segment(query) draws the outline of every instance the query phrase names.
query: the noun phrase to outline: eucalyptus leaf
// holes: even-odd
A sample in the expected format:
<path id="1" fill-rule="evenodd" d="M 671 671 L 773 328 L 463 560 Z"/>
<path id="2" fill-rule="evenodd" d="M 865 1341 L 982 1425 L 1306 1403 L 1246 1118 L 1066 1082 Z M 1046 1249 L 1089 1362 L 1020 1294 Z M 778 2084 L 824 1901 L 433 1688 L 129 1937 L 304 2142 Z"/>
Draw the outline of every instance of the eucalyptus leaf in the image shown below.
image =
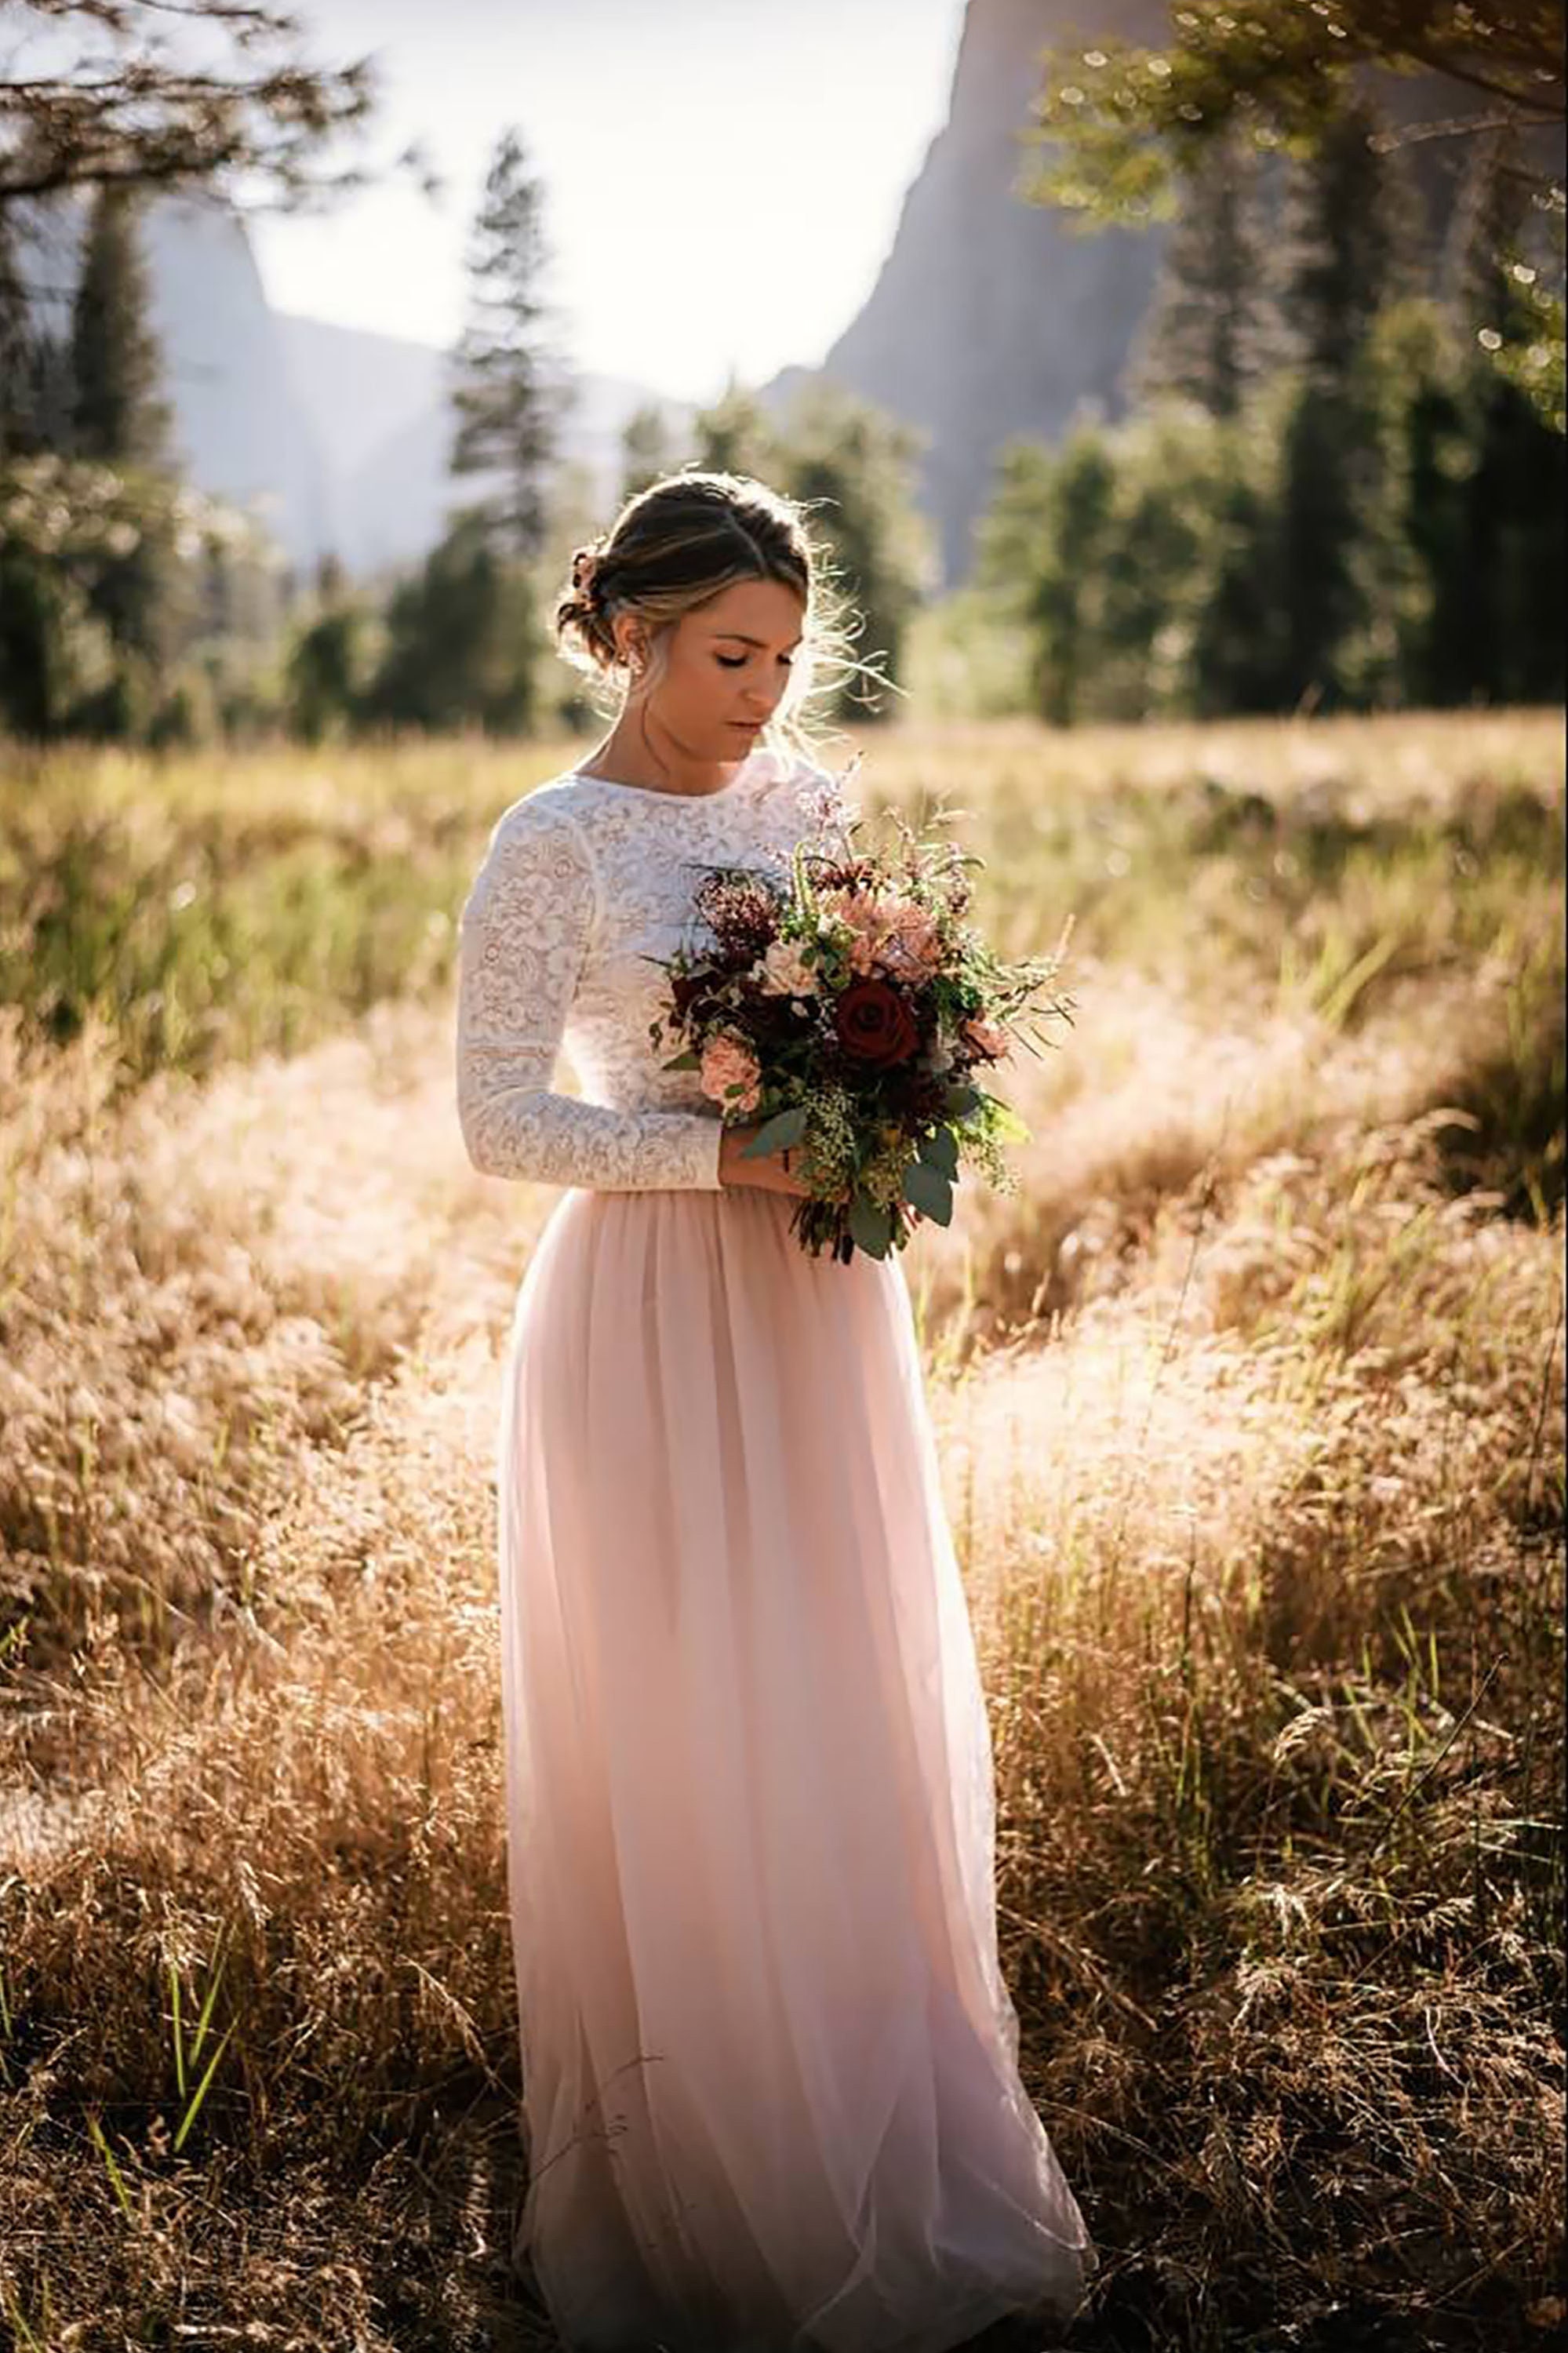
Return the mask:
<path id="1" fill-rule="evenodd" d="M 979 1090 L 966 1083 L 958 1083 L 948 1088 L 944 1103 L 944 1111 L 950 1116 L 961 1116 L 974 1110 L 981 1100 Z"/>
<path id="2" fill-rule="evenodd" d="M 668 1071 L 700 1069 L 700 1056 L 694 1050 L 688 1050 L 681 1054 L 662 1063 L 661 1067 Z"/>
<path id="3" fill-rule="evenodd" d="M 890 1212 L 857 1195 L 850 1206 L 847 1222 L 851 1238 L 863 1251 L 877 1260 L 886 1257 L 892 1240 L 893 1223 Z"/>
<path id="4" fill-rule="evenodd" d="M 760 1157 L 798 1143 L 804 1134 L 808 1115 L 805 1107 L 796 1106 L 777 1114 L 763 1124 L 758 1134 L 742 1151 L 741 1157 Z"/>
<path id="5" fill-rule="evenodd" d="M 952 1187 L 947 1176 L 925 1161 L 917 1159 L 909 1164 L 905 1172 L 903 1188 L 904 1198 L 935 1222 L 944 1227 L 950 1223 L 953 1212 Z"/>
<path id="6" fill-rule="evenodd" d="M 938 1170 L 950 1179 L 957 1176 L 959 1156 L 958 1144 L 950 1129 L 940 1127 L 921 1140 L 918 1149 L 920 1161 Z"/>

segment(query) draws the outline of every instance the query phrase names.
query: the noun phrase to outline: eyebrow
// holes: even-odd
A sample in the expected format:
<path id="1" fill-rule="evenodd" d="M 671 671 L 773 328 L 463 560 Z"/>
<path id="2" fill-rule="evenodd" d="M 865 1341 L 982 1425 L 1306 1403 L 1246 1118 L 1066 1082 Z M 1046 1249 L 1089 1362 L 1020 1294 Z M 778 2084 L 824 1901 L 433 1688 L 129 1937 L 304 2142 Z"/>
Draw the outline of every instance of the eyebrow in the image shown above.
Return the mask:
<path id="1" fill-rule="evenodd" d="M 749 646 L 766 649 L 767 641 L 740 632 L 721 630 L 713 633 L 716 638 L 742 643 Z M 803 642 L 803 637 L 798 637 L 786 650 L 794 650 Z"/>

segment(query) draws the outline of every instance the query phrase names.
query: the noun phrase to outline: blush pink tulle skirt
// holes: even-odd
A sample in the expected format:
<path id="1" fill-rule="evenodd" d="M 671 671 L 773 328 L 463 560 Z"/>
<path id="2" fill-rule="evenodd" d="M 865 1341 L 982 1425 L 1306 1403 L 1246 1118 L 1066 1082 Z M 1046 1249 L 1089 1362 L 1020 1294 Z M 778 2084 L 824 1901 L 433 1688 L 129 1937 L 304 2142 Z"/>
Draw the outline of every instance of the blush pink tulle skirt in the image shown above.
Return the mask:
<path id="1" fill-rule="evenodd" d="M 756 1189 L 565 1192 L 549 1218 L 517 1293 L 503 1385 L 498 1465 L 509 1894 L 520 2024 L 528 2181 L 514 2242 L 568 2346 L 650 2353 L 942 2353 L 1006 2314 L 1070 2315 L 1098 2256 L 1016 2065 L 1018 2018 L 997 1963 L 992 1756 L 967 1603 L 947 1523 L 908 1292 L 897 1261 L 811 1260 L 789 1232 L 789 1199 Z"/>

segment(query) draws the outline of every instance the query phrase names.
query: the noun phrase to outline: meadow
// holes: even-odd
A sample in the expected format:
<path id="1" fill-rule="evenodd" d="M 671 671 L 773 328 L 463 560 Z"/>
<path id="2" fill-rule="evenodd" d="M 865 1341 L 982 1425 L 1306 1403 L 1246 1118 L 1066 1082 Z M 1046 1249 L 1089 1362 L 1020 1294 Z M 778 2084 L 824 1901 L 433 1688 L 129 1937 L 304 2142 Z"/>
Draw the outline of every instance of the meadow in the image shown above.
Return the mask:
<path id="1" fill-rule="evenodd" d="M 863 737 L 867 804 L 949 813 L 981 858 L 976 912 L 1013 953 L 1066 947 L 1073 1018 L 1010 1082 L 1030 1128 L 1012 1191 L 966 1191 L 951 1229 L 923 1228 L 905 1257 L 991 1716 L 1001 1958 L 1021 2017 L 1022 2069 L 1103 2254 L 1095 2297 L 1067 2342 L 1102 2353 L 1323 2353 L 1545 2345 L 1568 2316 L 1563 2298 L 1563 735 L 1558 712 L 1053 733 L 1023 721 L 901 724 Z M 0 2340 L 48 2352 L 239 2345 L 303 2353 L 546 2353 L 556 2340 L 506 2275 L 519 2080 L 505 1908 L 493 1581 L 493 1430 L 509 1303 L 555 1194 L 478 1176 L 458 1137 L 450 1070 L 455 916 L 495 815 L 579 748 L 472 740 L 288 754 L 0 754 Z"/>

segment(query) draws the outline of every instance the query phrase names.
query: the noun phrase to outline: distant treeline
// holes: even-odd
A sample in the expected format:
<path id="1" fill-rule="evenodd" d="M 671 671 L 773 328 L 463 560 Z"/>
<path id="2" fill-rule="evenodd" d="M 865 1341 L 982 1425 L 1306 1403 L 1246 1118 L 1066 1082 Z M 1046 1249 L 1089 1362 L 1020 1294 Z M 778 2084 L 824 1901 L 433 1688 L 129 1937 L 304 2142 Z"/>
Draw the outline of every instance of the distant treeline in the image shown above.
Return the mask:
<path id="1" fill-rule="evenodd" d="M 1514 235 L 1510 184 L 1478 166 L 1442 255 L 1434 254 L 1416 192 L 1366 109 L 1342 113 L 1312 157 L 1270 168 L 1237 140 L 1217 141 L 1188 184 L 1141 368 L 1139 406 L 1118 425 L 1084 421 L 1056 450 L 1016 443 L 1004 455 L 996 498 L 980 533 L 974 610 L 1003 610 L 1027 632 L 1034 705 L 1051 720 L 1554 701 L 1564 693 L 1564 443 L 1561 417 L 1525 387 L 1542 333 L 1538 275 Z"/>
<path id="2" fill-rule="evenodd" d="M 30 307 L 17 259 L 23 213 L 0 198 L 0 730 L 37 741 L 74 735 L 154 743 L 286 731 L 308 742 L 352 733 L 471 728 L 506 736 L 586 719 L 581 686 L 553 656 L 547 620 L 575 541 L 610 520 L 559 450 L 571 377 L 554 352 L 536 286 L 543 265 L 542 195 L 518 134 L 499 139 L 468 250 L 472 320 L 452 357 L 452 501 L 443 537 L 414 572 L 381 585 L 353 583 L 330 555 L 309 582 L 293 581 L 249 519 L 178 480 L 140 248 L 138 188 L 101 186 L 90 195 L 66 332 L 51 337 Z M 757 473 L 807 503 L 828 595 L 852 603 L 856 664 L 827 685 L 835 706 L 866 715 L 880 707 L 879 675 L 896 671 L 906 623 L 934 572 L 930 538 L 910 492 L 917 436 L 867 404 L 817 384 L 774 420 L 739 386 L 701 413 L 677 445 L 659 407 L 638 410 L 625 427 L 619 498 L 683 462 Z"/>

